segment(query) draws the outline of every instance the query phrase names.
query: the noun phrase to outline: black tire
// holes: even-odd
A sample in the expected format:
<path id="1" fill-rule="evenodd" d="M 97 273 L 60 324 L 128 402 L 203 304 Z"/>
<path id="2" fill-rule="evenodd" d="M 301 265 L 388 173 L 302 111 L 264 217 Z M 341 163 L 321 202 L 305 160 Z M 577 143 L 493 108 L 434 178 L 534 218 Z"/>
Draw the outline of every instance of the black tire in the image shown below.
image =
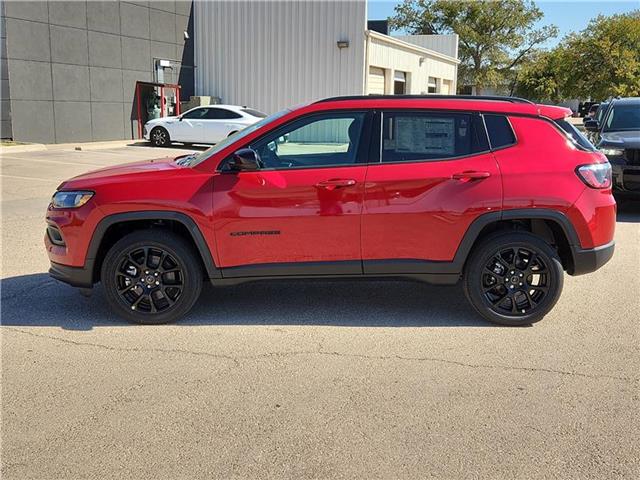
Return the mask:
<path id="1" fill-rule="evenodd" d="M 474 248 L 465 268 L 463 282 L 464 291 L 470 303 L 481 316 L 493 323 L 511 326 L 529 325 L 539 321 L 553 308 L 560 296 L 563 286 L 563 268 L 557 253 L 549 244 L 539 237 L 527 232 L 496 232 L 486 237 Z"/>
<path id="2" fill-rule="evenodd" d="M 119 315 L 129 321 L 142 324 L 159 324 L 171 322 L 187 314 L 199 297 L 202 288 L 203 272 L 201 264 L 192 246 L 181 237 L 169 231 L 156 229 L 135 231 L 125 236 L 115 243 L 106 254 L 101 271 L 101 279 L 109 305 Z"/>
<path id="3" fill-rule="evenodd" d="M 150 135 L 151 142 L 154 146 L 161 147 L 168 147 L 171 143 L 169 132 L 163 127 L 156 127 L 151 130 Z"/>

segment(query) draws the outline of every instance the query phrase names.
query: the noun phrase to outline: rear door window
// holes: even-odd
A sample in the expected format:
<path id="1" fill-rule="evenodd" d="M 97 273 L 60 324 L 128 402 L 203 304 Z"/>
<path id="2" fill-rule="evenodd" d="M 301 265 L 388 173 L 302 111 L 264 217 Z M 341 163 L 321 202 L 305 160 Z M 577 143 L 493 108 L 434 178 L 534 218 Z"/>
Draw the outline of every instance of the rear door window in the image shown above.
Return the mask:
<path id="1" fill-rule="evenodd" d="M 397 162 L 434 161 L 465 156 L 484 151 L 488 148 L 482 125 L 476 115 L 463 113 L 433 112 L 384 112 L 382 120 L 382 162 Z"/>
<path id="2" fill-rule="evenodd" d="M 502 115 L 485 114 L 483 116 L 486 127 L 489 140 L 492 149 L 503 148 L 512 145 L 516 143 L 515 135 L 509 122 L 506 116 Z"/>
<path id="3" fill-rule="evenodd" d="M 241 115 L 235 112 L 226 109 L 218 108 L 209 108 L 207 113 L 206 119 L 212 120 L 216 120 L 233 119 L 241 118 Z"/>

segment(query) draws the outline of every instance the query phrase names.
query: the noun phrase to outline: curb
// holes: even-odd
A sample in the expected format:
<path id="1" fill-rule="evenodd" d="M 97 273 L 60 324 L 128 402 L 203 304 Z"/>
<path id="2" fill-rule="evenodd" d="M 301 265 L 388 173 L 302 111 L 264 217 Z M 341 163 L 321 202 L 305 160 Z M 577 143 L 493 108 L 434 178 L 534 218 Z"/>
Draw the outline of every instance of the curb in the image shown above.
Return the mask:
<path id="1" fill-rule="evenodd" d="M 4 154 L 17 153 L 27 152 L 42 151 L 47 149 L 45 144 L 26 144 L 24 145 L 6 146 L 0 147 L 0 154 Z"/>
<path id="2" fill-rule="evenodd" d="M 0 147 L 0 154 L 6 154 L 27 152 L 46 151 L 67 150 L 88 151 L 115 148 L 120 148 L 128 146 L 150 146 L 151 144 L 145 140 L 139 139 L 130 139 L 128 140 L 121 140 L 98 142 L 75 143 L 53 144 L 29 144 L 10 146 Z"/>

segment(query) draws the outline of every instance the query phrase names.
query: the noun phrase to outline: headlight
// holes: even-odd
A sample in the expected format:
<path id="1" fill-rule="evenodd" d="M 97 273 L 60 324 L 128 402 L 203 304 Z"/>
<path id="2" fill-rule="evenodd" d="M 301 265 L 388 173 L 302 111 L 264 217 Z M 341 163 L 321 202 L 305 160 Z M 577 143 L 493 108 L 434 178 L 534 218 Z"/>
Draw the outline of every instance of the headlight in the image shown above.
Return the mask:
<path id="1" fill-rule="evenodd" d="M 53 196 L 51 202 L 54 208 L 77 208 L 82 206 L 90 200 L 94 194 L 94 192 L 86 191 L 58 191 Z"/>
<path id="2" fill-rule="evenodd" d="M 603 147 L 599 149 L 604 155 L 611 156 L 622 156 L 625 150 L 621 149 L 608 147 Z"/>

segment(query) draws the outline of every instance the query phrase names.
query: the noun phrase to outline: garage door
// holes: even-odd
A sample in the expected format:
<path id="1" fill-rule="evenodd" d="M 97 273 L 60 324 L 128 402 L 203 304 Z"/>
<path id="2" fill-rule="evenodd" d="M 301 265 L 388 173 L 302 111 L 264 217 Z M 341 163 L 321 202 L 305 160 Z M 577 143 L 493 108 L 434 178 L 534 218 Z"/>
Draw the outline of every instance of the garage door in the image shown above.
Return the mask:
<path id="1" fill-rule="evenodd" d="M 385 80 L 384 69 L 375 67 L 369 67 L 368 90 L 368 94 L 385 94 Z"/>

